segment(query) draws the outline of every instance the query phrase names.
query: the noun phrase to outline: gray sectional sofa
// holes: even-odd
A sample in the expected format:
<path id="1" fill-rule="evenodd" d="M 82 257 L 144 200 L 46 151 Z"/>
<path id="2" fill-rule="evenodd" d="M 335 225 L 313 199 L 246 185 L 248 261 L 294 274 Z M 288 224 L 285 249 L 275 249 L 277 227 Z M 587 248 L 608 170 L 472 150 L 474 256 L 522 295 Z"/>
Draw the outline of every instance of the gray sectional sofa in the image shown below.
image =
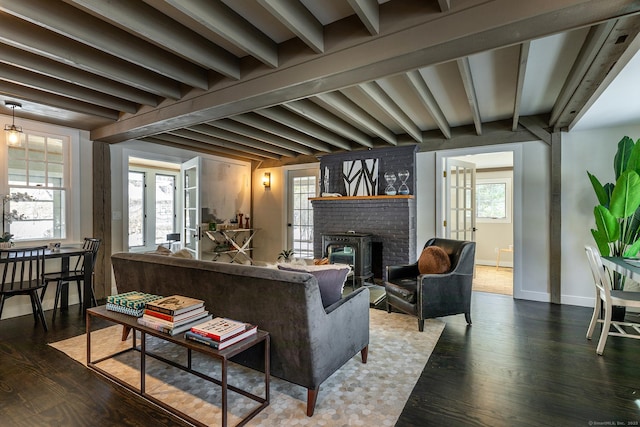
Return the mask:
<path id="1" fill-rule="evenodd" d="M 204 300 L 207 309 L 215 316 L 222 316 L 256 324 L 261 329 L 269 332 L 271 339 L 271 375 L 307 388 L 307 415 L 312 416 L 321 383 L 360 351 L 363 363 L 366 363 L 369 338 L 369 297 L 367 288 L 361 288 L 328 307 L 323 307 L 317 280 L 313 275 L 307 273 L 283 271 L 271 268 L 169 257 L 151 254 L 118 253 L 111 256 L 118 294 L 136 290 L 165 296 L 180 294 Z M 241 353 L 233 361 L 259 369 L 262 365 L 260 350 Z"/>

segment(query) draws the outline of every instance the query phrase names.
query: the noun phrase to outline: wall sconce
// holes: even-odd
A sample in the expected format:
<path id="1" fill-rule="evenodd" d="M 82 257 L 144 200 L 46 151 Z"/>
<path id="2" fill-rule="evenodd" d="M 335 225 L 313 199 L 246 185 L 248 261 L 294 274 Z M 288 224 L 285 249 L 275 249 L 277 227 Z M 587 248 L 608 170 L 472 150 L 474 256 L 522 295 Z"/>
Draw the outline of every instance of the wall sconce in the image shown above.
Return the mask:
<path id="1" fill-rule="evenodd" d="M 5 131 L 7 134 L 7 141 L 8 145 L 13 146 L 21 146 L 21 139 L 22 127 L 15 126 L 15 108 L 21 108 L 23 104 L 13 101 L 5 101 L 6 106 L 12 109 L 12 125 L 5 125 Z"/>
<path id="2" fill-rule="evenodd" d="M 265 188 L 270 188 L 271 184 L 271 181 L 270 172 L 265 172 L 262 181 L 262 183 Z"/>

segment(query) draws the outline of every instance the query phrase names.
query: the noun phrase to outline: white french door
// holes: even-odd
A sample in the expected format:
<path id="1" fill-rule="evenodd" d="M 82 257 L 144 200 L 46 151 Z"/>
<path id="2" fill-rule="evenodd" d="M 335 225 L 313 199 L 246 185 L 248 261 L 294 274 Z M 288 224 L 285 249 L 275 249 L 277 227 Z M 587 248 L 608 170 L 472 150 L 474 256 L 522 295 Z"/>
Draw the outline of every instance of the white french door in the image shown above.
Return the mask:
<path id="1" fill-rule="evenodd" d="M 314 233 L 313 220 L 313 210 L 311 202 L 309 198 L 316 197 L 318 193 L 319 169 L 302 169 L 300 170 L 289 170 L 287 173 L 288 196 L 287 217 L 287 249 L 294 249 L 294 258 L 301 258 L 312 259 L 314 255 L 313 252 L 313 237 Z"/>
<path id="2" fill-rule="evenodd" d="M 201 232 L 200 228 L 201 220 L 200 182 L 201 160 L 200 156 L 184 162 L 181 166 L 183 207 L 183 224 L 181 236 L 183 248 L 187 249 L 195 259 L 200 259 L 200 246 Z"/>
<path id="3" fill-rule="evenodd" d="M 444 229 L 444 236 L 449 239 L 475 241 L 476 222 L 475 207 L 475 179 L 476 172 L 474 163 L 466 162 L 460 160 L 449 158 L 445 158 L 444 177 L 445 212 Z"/>

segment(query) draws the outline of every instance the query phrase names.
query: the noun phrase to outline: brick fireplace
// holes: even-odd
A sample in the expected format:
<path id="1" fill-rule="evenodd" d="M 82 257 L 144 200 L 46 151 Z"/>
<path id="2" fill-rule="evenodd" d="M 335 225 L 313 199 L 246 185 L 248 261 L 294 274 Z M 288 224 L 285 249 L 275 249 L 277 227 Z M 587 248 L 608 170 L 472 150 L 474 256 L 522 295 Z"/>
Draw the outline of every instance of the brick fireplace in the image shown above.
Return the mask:
<path id="1" fill-rule="evenodd" d="M 371 235 L 372 255 L 372 272 L 377 279 L 384 279 L 387 265 L 409 264 L 416 261 L 416 205 L 414 197 L 415 181 L 415 171 L 414 167 L 415 147 L 411 146 L 327 155 L 321 158 L 321 171 L 329 170 L 330 184 L 330 191 L 346 195 L 341 173 L 343 161 L 370 158 L 379 159 L 378 196 L 340 197 L 320 197 L 312 200 L 314 219 L 314 258 L 326 257 L 326 248 L 323 242 L 323 235 L 351 233 Z M 409 186 L 410 196 L 384 196 L 384 190 L 386 184 L 383 177 L 385 171 L 395 171 L 407 168 L 410 172 Z"/>

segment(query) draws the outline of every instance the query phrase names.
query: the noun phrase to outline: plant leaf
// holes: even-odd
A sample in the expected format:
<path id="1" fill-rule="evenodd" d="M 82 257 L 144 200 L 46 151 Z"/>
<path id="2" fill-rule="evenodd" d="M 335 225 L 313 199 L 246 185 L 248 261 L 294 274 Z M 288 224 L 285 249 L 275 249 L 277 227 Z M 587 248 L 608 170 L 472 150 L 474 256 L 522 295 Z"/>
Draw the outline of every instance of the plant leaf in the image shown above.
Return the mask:
<path id="1" fill-rule="evenodd" d="M 612 214 L 609 210 L 602 206 L 599 205 L 594 208 L 594 213 L 597 230 L 605 240 L 607 242 L 613 242 L 619 239 L 620 235 L 620 228 L 618 220 Z"/>
<path id="2" fill-rule="evenodd" d="M 622 173 L 627 170 L 627 168 L 632 151 L 634 147 L 634 142 L 629 136 L 624 136 L 619 142 L 617 151 L 614 158 L 614 168 L 616 180 L 618 180 Z"/>
<path id="3" fill-rule="evenodd" d="M 617 218 L 626 218 L 633 215 L 640 205 L 640 175 L 634 171 L 628 170 L 623 172 L 619 179 L 617 180 L 612 194 L 609 208 L 612 214 Z"/>
<path id="4" fill-rule="evenodd" d="M 626 170 L 634 170 L 640 174 L 640 138 L 634 145 L 630 154 L 629 160 L 627 166 Z"/>
<path id="5" fill-rule="evenodd" d="M 638 253 L 640 250 L 640 240 L 638 240 L 632 245 L 628 246 L 623 254 L 624 257 L 635 257 Z"/>
<path id="6" fill-rule="evenodd" d="M 610 194 L 607 193 L 607 191 L 596 177 L 587 171 L 588 176 L 591 182 L 592 186 L 600 204 L 608 208 L 610 200 Z"/>
<path id="7" fill-rule="evenodd" d="M 610 254 L 610 249 L 609 245 L 605 236 L 597 230 L 593 229 L 591 229 L 591 231 L 597 246 L 602 256 L 609 256 Z"/>

